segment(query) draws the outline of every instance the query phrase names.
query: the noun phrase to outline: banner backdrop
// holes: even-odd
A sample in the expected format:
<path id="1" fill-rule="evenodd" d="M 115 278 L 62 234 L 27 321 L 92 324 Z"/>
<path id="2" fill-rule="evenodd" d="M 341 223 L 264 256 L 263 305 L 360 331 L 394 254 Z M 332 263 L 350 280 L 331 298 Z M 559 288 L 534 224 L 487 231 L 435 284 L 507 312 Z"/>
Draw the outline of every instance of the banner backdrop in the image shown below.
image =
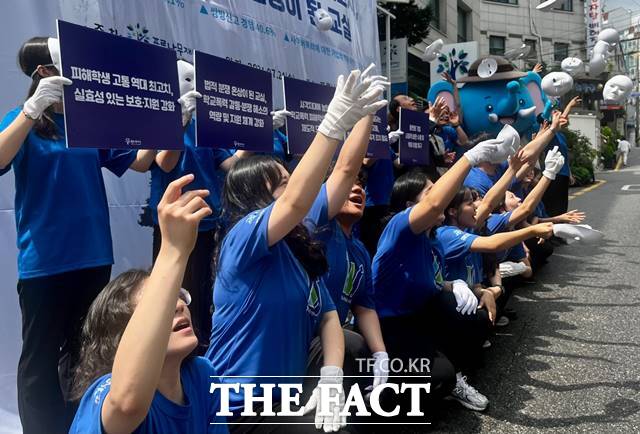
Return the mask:
<path id="1" fill-rule="evenodd" d="M 16 56 L 21 44 L 32 36 L 56 36 L 55 19 L 61 19 L 99 30 L 174 49 L 180 56 L 191 62 L 194 48 L 268 71 L 275 78 L 289 76 L 335 85 L 336 76 L 355 67 L 364 67 L 373 61 L 379 64 L 378 32 L 374 0 L 326 0 L 321 3 L 335 19 L 335 27 L 327 32 L 318 32 L 311 16 L 319 3 L 314 0 L 177 0 L 5 0 L 0 3 L 0 26 L 3 30 L 3 40 L 0 46 L 0 70 L 3 74 L 0 83 L 0 117 L 23 102 L 30 82 L 17 65 Z M 15 218 L 13 206 L 15 193 L 13 172 L 0 177 L 0 349 L 0 433 L 21 433 L 17 407 L 15 375 L 20 351 L 20 314 L 16 290 L 17 280 Z M 116 262 L 113 269 L 114 275 L 131 267 L 149 267 L 151 259 L 152 230 L 142 224 L 148 224 L 149 212 L 146 205 L 149 194 L 149 179 L 147 174 L 127 173 L 122 179 L 105 172 L 105 181 L 108 199 Z M 274 80 L 274 105 L 282 107 L 282 84 Z"/>

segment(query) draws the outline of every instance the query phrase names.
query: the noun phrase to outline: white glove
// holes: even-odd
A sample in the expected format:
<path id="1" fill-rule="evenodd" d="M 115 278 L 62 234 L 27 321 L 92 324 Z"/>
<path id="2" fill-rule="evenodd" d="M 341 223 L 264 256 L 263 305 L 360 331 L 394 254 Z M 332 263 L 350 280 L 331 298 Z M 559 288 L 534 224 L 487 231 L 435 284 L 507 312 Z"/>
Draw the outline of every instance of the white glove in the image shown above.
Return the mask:
<path id="1" fill-rule="evenodd" d="M 499 269 L 501 277 L 503 278 L 515 276 L 523 273 L 527 270 L 528 266 L 521 262 L 516 262 L 507 261 L 499 263 Z"/>
<path id="2" fill-rule="evenodd" d="M 392 144 L 393 144 L 399 141 L 399 140 L 404 133 L 403 131 L 399 130 L 394 130 L 396 131 L 391 131 L 388 135 L 389 143 Z"/>
<path id="3" fill-rule="evenodd" d="M 381 76 L 367 77 L 374 65 L 373 64 L 363 72 L 356 70 L 352 71 L 346 80 L 342 74 L 338 78 L 335 94 L 329 105 L 326 115 L 318 128 L 319 132 L 328 137 L 339 140 L 343 140 L 346 133 L 364 116 L 375 113 L 387 104 L 386 100 L 378 100 L 383 91 L 386 78 Z"/>
<path id="4" fill-rule="evenodd" d="M 555 147 L 547 153 L 545 160 L 545 169 L 542 175 L 551 180 L 555 180 L 556 176 L 561 170 L 564 164 L 564 158 L 562 154 L 558 151 L 558 146 Z"/>
<path id="5" fill-rule="evenodd" d="M 554 224 L 553 229 L 554 236 L 567 239 L 569 241 L 573 240 L 580 241 L 585 244 L 597 244 L 604 238 L 604 234 L 588 225 L 584 224 L 576 225 L 578 224 Z"/>
<path id="6" fill-rule="evenodd" d="M 285 125 L 286 117 L 287 116 L 291 116 L 294 114 L 286 110 L 276 110 L 278 111 L 273 111 L 270 113 L 272 117 L 273 121 L 273 129 L 275 130 L 280 128 Z"/>
<path id="7" fill-rule="evenodd" d="M 343 370 L 335 366 L 323 366 L 320 371 L 321 377 L 316 388 L 314 389 L 310 398 L 303 408 L 303 413 L 308 414 L 314 409 L 316 410 L 315 419 L 315 425 L 317 429 L 323 428 L 325 432 L 338 431 L 346 426 L 346 417 L 339 414 L 343 409 L 345 401 L 345 396 L 342 384 L 343 378 Z M 321 399 L 320 385 L 336 385 L 329 390 L 332 397 L 339 393 L 339 406 L 332 402 L 328 404 L 323 403 Z M 331 416 L 321 416 L 320 414 L 328 409 Z M 324 408 L 327 404 L 328 408 Z"/>
<path id="8" fill-rule="evenodd" d="M 476 166 L 480 163 L 487 162 L 494 164 L 498 164 L 508 159 L 511 155 L 515 154 L 516 150 L 511 141 L 505 141 L 497 139 L 491 139 L 479 143 L 465 153 L 464 156 L 468 159 L 471 166 Z"/>
<path id="9" fill-rule="evenodd" d="M 193 113 L 196 109 L 196 98 L 202 98 L 202 96 L 198 91 L 192 90 L 187 92 L 178 99 L 178 103 L 181 105 L 183 126 L 186 126 L 190 121 L 192 117 Z"/>
<path id="10" fill-rule="evenodd" d="M 478 303 L 478 299 L 468 286 L 466 282 L 459 279 L 452 282 L 454 296 L 455 296 L 457 304 L 457 311 L 464 315 L 468 314 L 469 315 L 476 312 L 477 307 Z"/>
<path id="11" fill-rule="evenodd" d="M 373 354 L 374 362 L 373 370 L 374 374 L 373 389 L 379 385 L 387 383 L 389 374 L 389 358 L 387 352 L 377 352 Z"/>
<path id="12" fill-rule="evenodd" d="M 60 76 L 54 76 L 41 79 L 33 95 L 24 103 L 23 108 L 24 113 L 29 117 L 33 119 L 39 119 L 45 110 L 53 104 L 62 101 L 63 85 L 69 85 L 73 82 L 67 78 Z"/>

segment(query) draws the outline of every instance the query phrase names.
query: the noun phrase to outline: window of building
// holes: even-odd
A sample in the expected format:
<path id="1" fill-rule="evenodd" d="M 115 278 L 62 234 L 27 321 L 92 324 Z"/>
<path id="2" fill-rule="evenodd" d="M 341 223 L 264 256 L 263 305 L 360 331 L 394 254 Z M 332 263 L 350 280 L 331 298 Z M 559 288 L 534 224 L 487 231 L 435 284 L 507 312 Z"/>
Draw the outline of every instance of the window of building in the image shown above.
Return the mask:
<path id="1" fill-rule="evenodd" d="M 469 12 L 459 7 L 458 6 L 457 12 L 458 10 L 458 42 L 468 42 L 468 28 Z"/>
<path id="2" fill-rule="evenodd" d="M 530 40 L 528 39 L 524 41 L 525 44 L 530 47 L 530 51 L 527 57 L 527 59 L 535 60 L 538 59 L 537 48 L 536 40 Z"/>
<path id="3" fill-rule="evenodd" d="M 563 0 L 557 2 L 553 9 L 555 10 L 559 10 L 564 11 L 573 12 L 573 0 Z"/>
<path id="4" fill-rule="evenodd" d="M 440 24 L 441 20 L 440 7 L 440 0 L 429 0 L 429 4 L 432 9 L 433 15 L 432 22 L 431 20 L 431 25 L 435 28 L 439 30 L 441 28 Z"/>
<path id="5" fill-rule="evenodd" d="M 569 57 L 569 44 L 567 43 L 555 43 L 554 46 L 554 61 L 559 62 L 560 62 L 566 58 Z"/>
<path id="6" fill-rule="evenodd" d="M 495 36 L 490 36 L 490 50 L 489 50 L 491 55 L 498 55 L 500 56 L 504 55 L 505 49 L 505 37 Z"/>
<path id="7" fill-rule="evenodd" d="M 517 5 L 518 4 L 518 0 L 485 0 L 489 2 L 500 3 L 509 4 L 513 5 Z"/>

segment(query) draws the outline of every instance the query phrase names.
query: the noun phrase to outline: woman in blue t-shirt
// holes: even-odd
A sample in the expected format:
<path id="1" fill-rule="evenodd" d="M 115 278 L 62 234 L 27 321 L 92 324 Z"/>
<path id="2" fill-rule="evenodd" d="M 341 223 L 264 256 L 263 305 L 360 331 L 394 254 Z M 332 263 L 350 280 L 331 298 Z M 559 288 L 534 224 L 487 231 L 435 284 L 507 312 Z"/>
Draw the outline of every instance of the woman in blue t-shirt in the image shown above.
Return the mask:
<path id="1" fill-rule="evenodd" d="M 387 101 L 377 101 L 383 90 L 383 78 L 368 76 L 370 68 L 363 72 L 353 71 L 346 80 L 341 75 L 332 101 L 312 143 L 291 175 L 279 161 L 269 156 L 253 156 L 238 161 L 228 173 L 224 186 L 222 219 L 225 225 L 224 234 L 216 259 L 212 332 L 207 357 L 211 360 L 218 375 L 225 376 L 223 382 L 272 383 L 303 382 L 286 376 L 301 377 L 305 375 L 311 340 L 318 332 L 321 338 L 324 365 L 320 370 L 321 383 L 342 384 L 342 368 L 344 353 L 344 339 L 338 316 L 322 278 L 327 269 L 327 262 L 320 244 L 312 240 L 303 222 L 319 192 L 330 163 L 340 142 L 348 131 L 362 118 L 375 112 L 386 105 Z M 257 423 L 260 416 L 239 417 L 246 398 L 241 392 L 230 390 L 230 408 L 234 414 L 233 423 Z M 336 430 L 346 425 L 346 418 L 321 417 L 317 412 L 315 421 L 326 430 Z M 318 391 L 314 389 L 305 409 L 307 413 L 314 410 Z M 256 388 L 253 393 L 261 394 L 261 388 Z M 278 401 L 278 393 L 274 390 L 274 398 Z"/>
<path id="2" fill-rule="evenodd" d="M 482 142 L 471 149 L 434 184 L 424 173 L 414 171 L 400 177 L 394 185 L 390 206 L 392 213 L 382 234 L 372 266 L 373 282 L 377 309 L 387 350 L 395 358 L 407 359 L 426 358 L 430 361 L 432 396 L 444 396 L 449 394 L 468 408 L 484 411 L 489 401 L 466 382 L 462 372 L 466 367 L 470 352 L 477 352 L 486 335 L 486 321 L 479 321 L 476 311 L 479 302 L 464 282 L 445 282 L 443 278 L 443 263 L 431 240 L 432 229 L 442 221 L 445 207 L 453 197 L 471 168 L 483 162 L 498 162 L 514 152 L 510 143 Z M 437 350 L 444 351 L 445 358 Z"/>
<path id="3" fill-rule="evenodd" d="M 210 192 L 201 189 L 182 192 L 195 176 L 187 175 L 171 182 L 158 206 L 159 222 L 163 236 L 160 252 L 151 273 L 134 269 L 123 273 L 107 285 L 91 306 L 83 326 L 81 358 L 75 374 L 73 394 L 75 399 L 82 399 L 70 431 L 73 434 L 130 433 L 143 434 L 228 433 L 225 419 L 216 415 L 220 410 L 220 392 L 209 393 L 214 371 L 208 360 L 192 355 L 198 344 L 192 325 L 189 309 L 190 295 L 181 285 L 188 258 L 196 242 L 198 224 L 212 212 L 204 199 Z"/>
<path id="4" fill-rule="evenodd" d="M 76 409 L 64 400 L 70 386 L 66 382 L 76 361 L 81 320 L 94 298 L 109 280 L 113 255 L 106 193 L 101 168 L 107 168 L 119 177 L 129 168 L 146 172 L 155 155 L 154 151 L 117 151 L 66 147 L 61 87 L 72 82 L 60 75 L 59 43 L 55 38 L 35 37 L 24 43 L 18 54 L 19 67 L 32 80 L 25 103 L 9 112 L 0 123 L 0 176 L 13 169 L 15 177 L 15 210 L 17 237 L 19 278 L 17 287 L 22 315 L 22 349 L 18 369 L 18 405 L 24 433 L 66 432 Z M 62 385 L 59 378 L 65 379 Z"/>

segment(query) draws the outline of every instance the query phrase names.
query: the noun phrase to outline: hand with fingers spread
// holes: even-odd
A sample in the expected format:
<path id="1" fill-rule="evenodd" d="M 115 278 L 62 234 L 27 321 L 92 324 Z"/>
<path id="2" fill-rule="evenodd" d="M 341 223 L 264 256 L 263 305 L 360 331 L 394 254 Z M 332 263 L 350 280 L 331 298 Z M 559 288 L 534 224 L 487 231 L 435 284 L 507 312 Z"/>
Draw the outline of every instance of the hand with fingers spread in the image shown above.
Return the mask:
<path id="1" fill-rule="evenodd" d="M 186 126 L 190 121 L 194 112 L 196 111 L 197 98 L 202 98 L 202 94 L 194 90 L 192 90 L 187 92 L 178 99 L 178 103 L 181 105 L 182 119 L 183 126 Z"/>
<path id="2" fill-rule="evenodd" d="M 470 315 L 476 312 L 478 305 L 478 299 L 471 289 L 470 289 L 465 281 L 458 279 L 452 282 L 452 290 L 456 300 L 457 304 L 456 310 L 464 315 Z"/>
<path id="3" fill-rule="evenodd" d="M 310 398 L 303 408 L 303 413 L 308 414 L 315 409 L 315 428 L 322 429 L 326 432 L 336 432 L 347 425 L 346 420 L 346 416 L 341 416 L 340 413 L 343 409 L 345 401 L 345 396 L 342 383 L 343 381 L 343 372 L 341 368 L 334 366 L 323 366 L 320 371 L 321 377 L 316 388 L 314 389 Z M 329 402 L 323 402 L 323 396 L 327 396 L 336 397 L 337 393 L 339 404 L 336 404 L 334 398 Z"/>
<path id="4" fill-rule="evenodd" d="M 399 140 L 404 133 L 403 131 L 398 129 L 398 130 L 393 131 L 389 132 L 388 136 L 390 145 L 391 144 L 393 144 L 399 141 Z"/>
<path id="5" fill-rule="evenodd" d="M 276 110 L 278 111 L 273 111 L 269 113 L 271 114 L 273 121 L 273 129 L 275 130 L 280 128 L 285 125 L 286 119 L 287 116 L 291 116 L 294 114 L 289 111 L 285 110 Z"/>
<path id="6" fill-rule="evenodd" d="M 548 152 L 545 158 L 545 168 L 543 172 L 543 176 L 551 180 L 555 180 L 556 176 L 561 170 L 565 163 L 564 157 L 560 152 L 558 146 L 556 146 Z"/>
<path id="7" fill-rule="evenodd" d="M 453 111 L 449 113 L 449 121 L 451 125 L 457 127 L 461 125 L 461 121 L 460 117 L 459 112 L 455 111 Z"/>
<path id="8" fill-rule="evenodd" d="M 53 76 L 41 79 L 33 95 L 24 103 L 23 110 L 26 115 L 30 118 L 36 120 L 40 118 L 46 109 L 55 103 L 62 101 L 63 85 L 69 85 L 73 82 L 67 78 L 60 76 Z"/>
<path id="9" fill-rule="evenodd" d="M 537 63 L 532 70 L 532 72 L 539 74 L 543 71 L 543 65 L 541 63 Z"/>
<path id="10" fill-rule="evenodd" d="M 183 189 L 194 180 L 194 175 L 188 174 L 170 183 L 158 205 L 158 214 L 159 224 L 162 235 L 162 248 L 168 248 L 188 256 L 195 245 L 199 223 L 204 218 L 211 215 L 212 211 L 204 199 L 209 195 L 209 190 L 193 190 L 183 193 Z"/>
<path id="11" fill-rule="evenodd" d="M 582 222 L 586 218 L 586 214 L 577 210 L 572 210 L 560 215 L 554 218 L 559 223 L 577 224 Z"/>
<path id="12" fill-rule="evenodd" d="M 387 104 L 387 100 L 379 100 L 384 90 L 384 86 L 389 84 L 384 76 L 368 76 L 375 66 L 371 64 L 365 71 L 353 70 L 346 80 L 342 74 L 338 79 L 335 93 L 324 118 L 317 131 L 328 137 L 338 140 L 343 140 L 345 135 L 359 120 L 367 115 L 375 113 Z"/>
<path id="13" fill-rule="evenodd" d="M 429 119 L 433 122 L 437 122 L 448 107 L 445 99 L 441 97 L 437 97 L 433 105 L 430 104 L 428 109 Z"/>

